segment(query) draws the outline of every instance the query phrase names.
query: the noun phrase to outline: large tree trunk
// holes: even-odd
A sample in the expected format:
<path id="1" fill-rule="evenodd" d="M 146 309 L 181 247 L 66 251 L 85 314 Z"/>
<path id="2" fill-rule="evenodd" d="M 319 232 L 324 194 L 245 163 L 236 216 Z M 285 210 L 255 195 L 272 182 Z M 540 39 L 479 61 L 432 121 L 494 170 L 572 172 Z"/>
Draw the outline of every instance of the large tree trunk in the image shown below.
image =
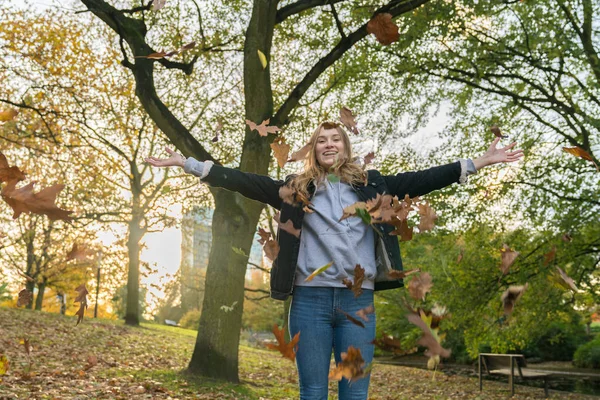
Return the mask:
<path id="1" fill-rule="evenodd" d="M 213 190 L 215 201 L 215 210 L 212 225 L 213 239 L 207 271 L 205 293 L 199 329 L 195 347 L 189 366 L 191 372 L 210 377 L 238 382 L 238 348 L 242 317 L 246 265 L 247 259 L 238 255 L 232 251 L 232 247 L 239 247 L 249 252 L 263 205 L 224 190 Z M 273 104 L 269 68 L 263 69 L 258 58 L 257 49 L 261 51 L 269 58 L 277 7 L 277 0 L 255 0 L 251 19 L 247 30 L 244 51 L 244 78 L 246 118 L 259 123 L 273 114 Z M 247 129 L 244 142 L 240 170 L 264 174 L 268 173 L 270 148 L 268 141 Z M 232 312 L 227 312 L 220 308 L 225 305 L 229 307 L 236 303 Z"/>

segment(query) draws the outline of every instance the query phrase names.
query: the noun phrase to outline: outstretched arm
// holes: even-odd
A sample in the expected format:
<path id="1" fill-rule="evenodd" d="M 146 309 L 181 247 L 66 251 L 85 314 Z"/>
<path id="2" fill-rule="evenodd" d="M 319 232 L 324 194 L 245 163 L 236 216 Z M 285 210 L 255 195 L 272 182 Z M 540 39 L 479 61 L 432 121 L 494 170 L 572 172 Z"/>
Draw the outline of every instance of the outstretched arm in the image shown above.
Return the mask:
<path id="1" fill-rule="evenodd" d="M 243 172 L 235 169 L 214 165 L 209 161 L 204 162 L 198 161 L 191 157 L 187 159 L 170 148 L 165 148 L 170 157 L 164 159 L 153 157 L 146 158 L 145 161 L 151 165 L 157 167 L 182 167 L 185 171 L 198 177 L 204 182 L 214 187 L 219 187 L 240 193 L 244 196 L 257 201 L 271 205 L 277 209 L 281 208 L 281 200 L 279 197 L 279 188 L 283 185 L 283 181 L 276 181 L 267 176 L 256 174 Z"/>

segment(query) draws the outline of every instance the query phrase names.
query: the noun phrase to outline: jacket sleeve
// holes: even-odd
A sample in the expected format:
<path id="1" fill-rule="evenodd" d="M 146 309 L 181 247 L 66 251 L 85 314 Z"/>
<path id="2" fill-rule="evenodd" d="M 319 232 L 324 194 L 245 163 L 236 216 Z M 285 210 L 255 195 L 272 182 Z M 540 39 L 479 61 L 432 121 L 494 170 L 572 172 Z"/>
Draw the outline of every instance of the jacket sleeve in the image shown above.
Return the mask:
<path id="1" fill-rule="evenodd" d="M 246 197 L 272 206 L 280 210 L 282 201 L 279 196 L 279 188 L 283 185 L 284 181 L 275 180 L 267 176 L 251 173 L 243 172 L 238 170 L 217 165 L 212 165 L 207 175 L 201 180 L 214 187 L 218 187 L 237 192 Z"/>
<path id="2" fill-rule="evenodd" d="M 458 183 L 462 176 L 462 170 L 461 161 L 456 162 L 419 171 L 400 173 L 396 175 L 383 176 L 390 194 L 398 196 L 398 198 L 403 198 L 407 193 L 410 197 L 421 196 L 433 191 L 441 189 L 454 183 Z"/>

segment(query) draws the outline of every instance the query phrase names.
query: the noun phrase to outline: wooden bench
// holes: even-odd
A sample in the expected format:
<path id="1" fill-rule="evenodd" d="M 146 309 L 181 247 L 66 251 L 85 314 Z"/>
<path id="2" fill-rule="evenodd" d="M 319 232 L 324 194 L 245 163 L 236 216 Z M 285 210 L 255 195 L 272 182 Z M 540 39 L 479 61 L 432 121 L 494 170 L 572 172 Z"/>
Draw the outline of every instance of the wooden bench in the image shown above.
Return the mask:
<path id="1" fill-rule="evenodd" d="M 515 354 L 502 354 L 480 353 L 478 358 L 479 376 L 479 382 L 480 392 L 482 389 L 482 376 L 484 372 L 490 375 L 503 375 L 508 376 L 511 395 L 514 395 L 514 381 L 515 375 L 519 376 L 522 380 L 529 379 L 543 379 L 544 383 L 544 391 L 547 398 L 548 396 L 548 386 L 547 379 L 551 374 L 549 373 L 534 371 L 527 369 L 526 361 L 523 355 Z"/>

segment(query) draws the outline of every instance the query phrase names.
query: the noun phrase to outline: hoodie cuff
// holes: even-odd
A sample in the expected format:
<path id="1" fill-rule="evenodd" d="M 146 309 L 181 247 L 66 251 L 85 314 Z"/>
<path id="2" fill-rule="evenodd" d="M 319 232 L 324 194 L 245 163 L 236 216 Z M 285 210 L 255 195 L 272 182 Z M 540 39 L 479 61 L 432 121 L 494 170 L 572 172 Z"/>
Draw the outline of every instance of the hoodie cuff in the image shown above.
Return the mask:
<path id="1" fill-rule="evenodd" d="M 190 173 L 200 178 L 200 179 L 204 179 L 209 174 L 210 170 L 214 164 L 212 161 L 199 161 L 192 157 L 188 157 L 184 165 L 184 170 L 186 173 Z"/>
<path id="2" fill-rule="evenodd" d="M 460 164 L 461 168 L 461 173 L 459 179 L 459 183 L 461 184 L 465 184 L 468 180 L 468 175 L 472 175 L 477 173 L 477 169 L 476 169 L 472 159 L 459 159 Z"/>

